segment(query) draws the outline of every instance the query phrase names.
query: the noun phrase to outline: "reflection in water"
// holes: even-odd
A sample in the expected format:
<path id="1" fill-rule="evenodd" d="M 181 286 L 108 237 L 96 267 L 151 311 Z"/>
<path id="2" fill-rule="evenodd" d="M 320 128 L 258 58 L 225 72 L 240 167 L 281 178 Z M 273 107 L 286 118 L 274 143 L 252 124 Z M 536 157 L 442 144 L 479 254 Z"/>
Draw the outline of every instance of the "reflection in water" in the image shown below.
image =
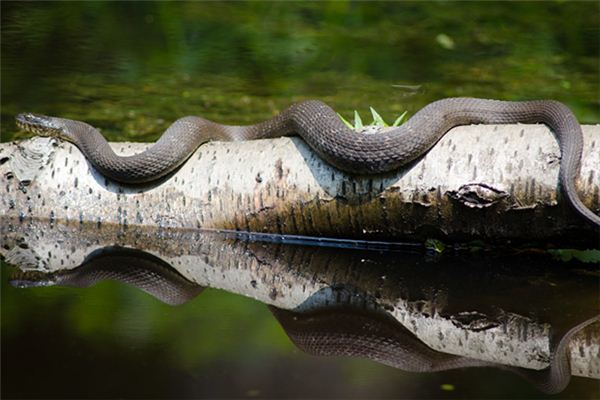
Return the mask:
<path id="1" fill-rule="evenodd" d="M 579 324 L 564 334 L 552 348 L 550 366 L 540 371 L 533 371 L 435 351 L 426 345 L 397 321 L 387 315 L 351 308 L 328 306 L 308 313 L 296 313 L 271 307 L 272 311 L 296 346 L 308 353 L 318 355 L 335 355 L 367 358 L 405 371 L 416 372 L 436 372 L 459 368 L 478 367 L 494 367 L 508 370 L 524 377 L 541 391 L 551 394 L 562 392 L 570 382 L 571 368 L 567 352 L 569 343 L 573 336 L 587 326 L 600 320 L 600 317 L 594 317 Z"/>
<path id="2" fill-rule="evenodd" d="M 517 351 L 526 351 L 520 356 L 526 359 L 540 358 L 539 342 L 546 332 L 531 321 L 525 323 L 513 314 L 510 320 L 499 321 L 480 311 L 445 311 L 438 303 L 439 310 L 420 310 L 421 318 L 406 319 L 414 326 L 410 330 L 386 303 L 388 299 L 410 297 L 407 291 L 414 290 L 415 285 L 393 277 L 394 286 L 384 290 L 380 283 L 382 275 L 363 273 L 358 270 L 387 254 L 361 249 L 350 255 L 338 249 L 312 246 L 308 238 L 289 245 L 243 240 L 213 233 L 176 233 L 190 239 L 190 234 L 197 240 L 192 251 L 175 258 L 171 244 L 173 231 L 153 236 L 163 255 L 175 261 L 173 265 L 148 252 L 119 246 L 109 246 L 93 250 L 79 266 L 65 266 L 65 260 L 74 258 L 56 254 L 43 261 L 19 234 L 16 247 L 4 246 L 3 255 L 23 270 L 14 274 L 12 284 L 18 287 L 58 285 L 65 286 L 88 287 L 103 280 L 113 280 L 134 286 L 169 304 L 181 304 L 191 300 L 202 291 L 202 275 L 204 284 L 221 287 L 228 281 L 228 290 L 249 295 L 243 266 L 251 265 L 256 271 L 257 259 L 264 277 L 275 269 L 275 274 L 260 282 L 270 309 L 294 344 L 308 354 L 364 357 L 405 371 L 431 372 L 470 367 L 494 367 L 510 371 L 521 376 L 545 393 L 558 393 L 566 387 L 571 377 L 572 338 L 599 319 L 595 309 L 592 316 L 571 321 L 557 320 L 548 334 L 548 362 L 539 370 L 510 366 L 508 360 L 518 359 Z M 494 354 L 498 349 L 486 348 L 489 354 L 476 358 L 465 348 L 448 346 L 447 351 L 433 350 L 424 322 L 436 327 L 440 343 L 456 329 L 464 335 L 463 341 L 482 332 L 502 329 L 509 333 L 514 324 L 531 332 L 520 332 L 517 339 L 508 334 L 499 339 L 506 341 L 504 348 L 514 348 L 512 353 Z M 579 340 L 577 350 L 587 356 L 576 360 L 578 375 L 594 376 L 594 362 L 590 357 L 600 338 L 600 323 L 586 329 L 586 340 Z M 305 290 L 290 295 L 291 299 L 278 301 L 278 297 L 285 297 L 281 287 L 284 282 L 289 288 L 301 286 Z M 232 274 L 210 271 L 224 266 L 231 266 Z M 197 263 L 194 274 L 182 262 L 181 257 L 188 259 L 189 265 Z M 409 258 L 409 253 L 395 252 L 394 259 Z M 318 290 L 310 290 L 311 282 L 322 282 Z M 451 282 L 446 288 L 446 296 L 453 296 Z M 254 278 L 249 282 L 251 287 L 259 287 L 259 282 Z M 444 320 L 453 322 L 454 328 L 442 326 Z M 36 235 L 39 248 L 44 248 L 40 236 Z M 350 260 L 358 257 L 358 268 Z M 68 243 L 61 239 L 62 246 L 69 248 Z M 222 275 L 223 281 L 215 280 L 216 275 Z M 504 278 L 496 277 L 500 287 Z M 8 244 L 13 236 L 3 237 Z M 334 263 L 333 253 L 341 263 Z M 78 235 L 72 239 L 81 240 L 84 236 Z M 498 355 L 498 362 L 489 360 Z M 370 265 L 376 273 L 380 268 Z M 412 312 L 405 307 L 404 313 Z M 374 291 L 367 288 L 379 287 Z"/>
<path id="3" fill-rule="evenodd" d="M 204 288 L 187 280 L 161 259 L 146 252 L 133 249 L 114 247 L 109 247 L 92 252 L 80 266 L 72 270 L 67 270 L 46 274 L 30 271 L 15 275 L 11 282 L 13 286 L 21 288 L 40 286 L 51 286 L 56 285 L 86 288 L 106 280 L 111 280 L 133 286 L 149 294 L 167 304 L 174 305 L 183 304 L 197 296 Z"/>

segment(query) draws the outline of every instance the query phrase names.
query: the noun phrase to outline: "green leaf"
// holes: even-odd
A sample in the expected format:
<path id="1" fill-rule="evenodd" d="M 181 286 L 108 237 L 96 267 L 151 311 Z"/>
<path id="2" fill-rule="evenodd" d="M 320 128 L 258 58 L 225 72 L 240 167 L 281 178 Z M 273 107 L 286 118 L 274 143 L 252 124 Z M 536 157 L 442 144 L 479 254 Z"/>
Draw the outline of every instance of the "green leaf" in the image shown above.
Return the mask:
<path id="1" fill-rule="evenodd" d="M 354 112 L 354 128 L 355 130 L 359 130 L 363 128 L 363 124 L 360 116 L 356 110 Z"/>
<path id="2" fill-rule="evenodd" d="M 388 125 L 383 119 L 376 111 L 373 107 L 370 107 L 371 112 L 373 117 L 373 124 L 380 127 L 387 127 Z"/>
<path id="3" fill-rule="evenodd" d="M 579 261 L 586 263 L 600 263 L 600 250 L 598 249 L 579 250 L 573 249 L 551 249 L 547 251 L 555 258 L 561 261 L 567 262 L 574 258 Z"/>
<path id="4" fill-rule="evenodd" d="M 398 117 L 391 126 L 396 127 L 400 125 L 404 120 L 407 114 L 407 111 L 406 111 Z"/>
<path id="5" fill-rule="evenodd" d="M 433 252 L 437 254 L 440 254 L 444 252 L 446 246 L 445 245 L 442 241 L 435 239 L 427 239 L 424 244 L 426 249 Z"/>
<path id="6" fill-rule="evenodd" d="M 354 126 L 344 118 L 341 114 L 337 113 L 337 114 L 340 119 L 348 128 L 353 129 L 354 129 Z"/>

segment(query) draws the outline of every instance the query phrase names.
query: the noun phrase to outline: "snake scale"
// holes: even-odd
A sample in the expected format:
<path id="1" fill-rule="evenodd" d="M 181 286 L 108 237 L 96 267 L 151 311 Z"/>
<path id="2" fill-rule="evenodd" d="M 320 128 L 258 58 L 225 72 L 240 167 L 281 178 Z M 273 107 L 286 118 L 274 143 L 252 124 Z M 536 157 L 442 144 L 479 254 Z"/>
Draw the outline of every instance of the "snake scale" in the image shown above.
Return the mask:
<path id="1" fill-rule="evenodd" d="M 119 182 L 134 184 L 154 181 L 168 174 L 184 163 L 199 146 L 208 141 L 235 141 L 298 135 L 322 158 L 339 169 L 354 174 L 375 174 L 395 170 L 425 154 L 450 129 L 459 125 L 480 124 L 545 123 L 554 132 L 561 149 L 560 186 L 567 200 L 578 214 L 600 228 L 600 217 L 587 208 L 578 196 L 575 183 L 579 170 L 583 146 L 583 137 L 580 125 L 568 107 L 558 101 L 544 100 L 515 102 L 472 98 L 447 98 L 427 104 L 403 125 L 378 134 L 360 134 L 347 127 L 332 108 L 319 100 L 306 100 L 292 105 L 271 119 L 254 125 L 240 126 L 224 125 L 195 116 L 184 117 L 174 122 L 163 134 L 155 144 L 143 152 L 132 156 L 117 156 L 97 129 L 83 122 L 28 113 L 18 115 L 16 119 L 18 126 L 26 131 L 44 136 L 59 137 L 75 144 L 102 174 Z"/>

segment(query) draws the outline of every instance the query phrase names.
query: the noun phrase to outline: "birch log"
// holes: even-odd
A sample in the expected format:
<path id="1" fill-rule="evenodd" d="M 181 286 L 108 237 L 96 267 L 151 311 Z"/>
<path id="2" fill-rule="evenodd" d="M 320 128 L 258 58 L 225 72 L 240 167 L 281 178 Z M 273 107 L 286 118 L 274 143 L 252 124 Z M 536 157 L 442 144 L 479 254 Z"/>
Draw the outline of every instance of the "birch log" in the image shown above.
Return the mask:
<path id="1" fill-rule="evenodd" d="M 347 238 L 421 240 L 432 237 L 454 241 L 481 239 L 492 241 L 554 241 L 559 243 L 598 246 L 598 231 L 573 212 L 557 188 L 560 154 L 557 142 L 545 125 L 480 125 L 459 127 L 452 130 L 424 157 L 412 165 L 393 173 L 373 176 L 353 176 L 337 170 L 322 160 L 298 137 L 244 142 L 215 142 L 202 145 L 179 170 L 160 182 L 142 186 L 124 186 L 106 179 L 92 168 L 77 148 L 69 143 L 43 138 L 0 144 L 1 213 L 15 219 L 43 219 L 84 223 L 189 228 L 209 228 Z M 593 212 L 600 213 L 600 125 L 583 126 L 585 144 L 578 184 L 579 196 Z M 112 143 L 115 152 L 125 155 L 141 151 L 151 145 L 139 143 Z"/>

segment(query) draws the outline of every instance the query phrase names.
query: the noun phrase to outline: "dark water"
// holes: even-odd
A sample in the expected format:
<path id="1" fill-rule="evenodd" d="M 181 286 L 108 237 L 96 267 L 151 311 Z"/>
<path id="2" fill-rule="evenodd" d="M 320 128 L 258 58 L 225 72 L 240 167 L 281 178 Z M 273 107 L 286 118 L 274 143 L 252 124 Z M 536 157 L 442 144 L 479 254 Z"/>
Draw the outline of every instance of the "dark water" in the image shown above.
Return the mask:
<path id="1" fill-rule="evenodd" d="M 199 115 L 227 123 L 249 123 L 268 118 L 294 101 L 310 98 L 323 99 L 348 118 L 356 108 L 366 116 L 371 105 L 388 121 L 407 110 L 411 113 L 430 101 L 447 96 L 473 96 L 506 99 L 552 98 L 565 102 L 583 123 L 600 123 L 599 48 L 600 4 L 595 2 L 491 3 L 374 3 L 346 2 L 318 3 L 195 3 L 135 2 L 21 3 L 4 1 L 2 5 L 1 126 L 2 141 L 25 137 L 14 128 L 14 114 L 30 111 L 84 120 L 98 127 L 112 140 L 154 141 L 170 122 L 184 115 Z M 548 396 L 511 371 L 489 368 L 453 370 L 432 374 L 410 373 L 365 359 L 309 356 L 295 347 L 271 311 L 249 291 L 207 289 L 186 304 L 172 307 L 133 287 L 108 281 L 87 289 L 52 287 L 20 289 L 8 285 L 8 264 L 2 263 L 2 398 L 146 397 L 161 398 L 217 397 L 454 398 L 536 398 Z M 288 259 L 281 277 L 304 265 L 297 276 L 311 282 L 322 278 L 313 267 L 334 258 L 343 274 L 322 281 L 362 288 L 371 295 L 408 300 L 417 305 L 442 297 L 446 317 L 475 311 L 496 321 L 507 312 L 553 327 L 572 326 L 598 313 L 598 272 L 586 264 L 556 262 L 547 256 L 519 255 L 428 258 L 422 251 L 416 253 L 302 249 L 265 245 L 260 258 L 271 266 Z M 600 398 L 599 381 L 575 377 L 558 398 Z M 85 257 L 84 246 L 64 247 L 70 238 L 85 238 L 85 232 L 72 232 L 37 252 Z M 384 277 L 402 292 L 379 292 L 371 285 Z M 235 272 L 212 286 L 221 288 L 237 276 Z M 264 302 L 272 304 L 282 299 L 267 292 Z M 226 264 L 216 256 L 210 265 L 217 269 Z M 148 242 L 141 250 L 162 254 Z M 12 233 L 3 225 L 3 242 Z M 121 245 L 136 248 L 125 240 Z"/>
<path id="2" fill-rule="evenodd" d="M 144 232 L 133 229 L 119 235 L 107 228 L 57 225 L 32 221 L 26 224 L 7 223 L 0 254 L 10 263 L 19 266 L 24 272 L 2 265 L 2 361 L 3 397 L 154 397 L 296 397 L 377 398 L 502 397 L 537 398 L 557 394 L 564 398 L 596 398 L 600 393 L 597 379 L 573 377 L 566 390 L 547 389 L 549 374 L 511 366 L 538 361 L 542 369 L 548 360 L 545 328 L 550 330 L 552 343 L 560 343 L 568 330 L 598 316 L 596 269 L 588 265 L 558 262 L 534 249 L 525 253 L 449 254 L 440 258 L 413 247 L 398 246 L 382 249 L 330 247 L 304 240 L 287 243 L 242 235 L 173 231 Z M 578 339 L 576 360 L 571 357 L 574 372 L 587 364 L 598 370 L 597 349 L 600 342 L 600 323 L 596 322 Z M 423 357 L 434 367 L 451 358 L 470 364 L 464 355 L 488 361 L 484 368 L 456 369 L 452 365 L 438 373 L 415 373 L 410 360 Z M 427 340 L 437 351 L 422 344 Z"/>

